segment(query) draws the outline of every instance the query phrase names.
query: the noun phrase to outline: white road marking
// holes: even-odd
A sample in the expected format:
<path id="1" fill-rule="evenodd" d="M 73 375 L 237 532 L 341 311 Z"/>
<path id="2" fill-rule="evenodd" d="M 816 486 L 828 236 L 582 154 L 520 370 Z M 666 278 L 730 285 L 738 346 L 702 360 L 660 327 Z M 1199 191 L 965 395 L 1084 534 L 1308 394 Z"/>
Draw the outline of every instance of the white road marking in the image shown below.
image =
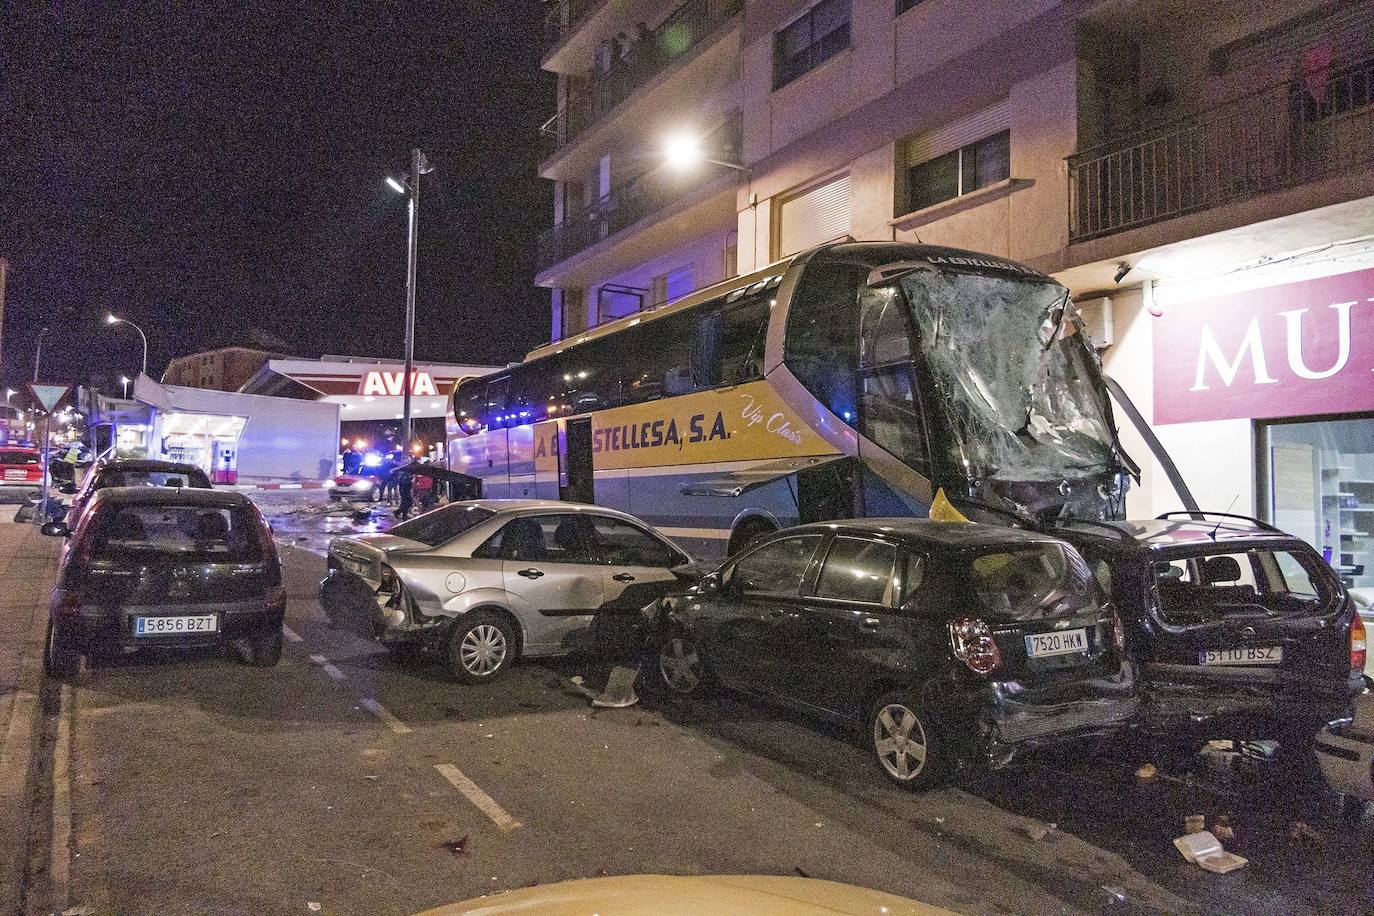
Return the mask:
<path id="1" fill-rule="evenodd" d="M 360 703 L 397 734 L 408 734 L 412 732 L 411 728 L 375 699 L 371 698 L 361 698 Z"/>
<path id="2" fill-rule="evenodd" d="M 345 680 L 346 676 L 341 670 L 331 663 L 322 655 L 315 654 L 310 656 L 310 660 L 321 667 L 330 677 L 337 681 Z"/>
<path id="3" fill-rule="evenodd" d="M 522 825 L 512 817 L 500 805 L 452 764 L 436 764 L 434 768 L 504 832 L 510 832 Z"/>
<path id="4" fill-rule="evenodd" d="M 284 636 L 289 642 L 299 643 L 304 641 L 302 637 L 292 629 L 289 626 L 283 625 L 282 630 Z"/>
<path id="5" fill-rule="evenodd" d="M 52 777 L 53 793 L 51 819 L 52 823 L 50 857 L 51 902 L 53 910 L 61 912 L 68 908 L 70 890 L 72 815 L 70 775 L 70 728 L 72 689 L 69 684 L 63 684 L 60 689 L 57 735 L 54 748 Z"/>

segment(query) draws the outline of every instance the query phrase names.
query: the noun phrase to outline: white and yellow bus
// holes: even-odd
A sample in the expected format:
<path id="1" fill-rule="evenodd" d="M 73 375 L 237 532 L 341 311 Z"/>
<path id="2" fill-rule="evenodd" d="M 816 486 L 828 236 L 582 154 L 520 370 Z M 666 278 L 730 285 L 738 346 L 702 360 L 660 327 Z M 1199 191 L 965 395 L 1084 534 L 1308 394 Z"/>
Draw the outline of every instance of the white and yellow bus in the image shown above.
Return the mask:
<path id="1" fill-rule="evenodd" d="M 705 557 L 719 557 L 767 531 L 800 522 L 855 516 L 925 516 L 940 488 L 964 514 L 1120 518 L 1128 479 L 1098 361 L 1062 285 L 1012 261 L 953 249 L 913 244 L 841 242 L 805 252 L 756 272 L 532 351 L 521 364 L 460 385 L 454 395 L 454 434 L 448 442 L 449 466 L 482 479 L 484 496 L 564 499 L 610 506 L 644 518 Z"/>

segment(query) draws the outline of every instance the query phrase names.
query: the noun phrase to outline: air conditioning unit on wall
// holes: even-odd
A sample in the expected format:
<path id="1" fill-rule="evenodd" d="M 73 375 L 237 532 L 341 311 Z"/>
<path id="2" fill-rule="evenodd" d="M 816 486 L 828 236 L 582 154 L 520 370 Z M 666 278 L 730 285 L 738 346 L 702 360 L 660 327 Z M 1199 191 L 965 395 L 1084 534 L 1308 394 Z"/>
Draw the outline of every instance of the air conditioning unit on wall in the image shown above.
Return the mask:
<path id="1" fill-rule="evenodd" d="M 1112 345 L 1114 337 L 1112 298 L 1105 296 L 1079 300 L 1075 303 L 1090 339 L 1098 350 L 1102 350 Z"/>

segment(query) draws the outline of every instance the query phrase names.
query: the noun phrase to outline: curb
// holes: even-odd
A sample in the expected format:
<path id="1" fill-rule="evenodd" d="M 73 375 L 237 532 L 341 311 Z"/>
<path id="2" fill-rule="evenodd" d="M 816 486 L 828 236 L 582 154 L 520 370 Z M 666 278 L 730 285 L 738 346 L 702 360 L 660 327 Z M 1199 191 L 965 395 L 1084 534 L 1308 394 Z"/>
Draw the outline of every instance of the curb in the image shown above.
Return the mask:
<path id="1" fill-rule="evenodd" d="M 231 490 L 243 492 L 257 490 L 317 490 L 331 488 L 334 482 L 316 481 L 303 481 L 305 482 L 221 485 L 217 485 L 215 489 Z"/>

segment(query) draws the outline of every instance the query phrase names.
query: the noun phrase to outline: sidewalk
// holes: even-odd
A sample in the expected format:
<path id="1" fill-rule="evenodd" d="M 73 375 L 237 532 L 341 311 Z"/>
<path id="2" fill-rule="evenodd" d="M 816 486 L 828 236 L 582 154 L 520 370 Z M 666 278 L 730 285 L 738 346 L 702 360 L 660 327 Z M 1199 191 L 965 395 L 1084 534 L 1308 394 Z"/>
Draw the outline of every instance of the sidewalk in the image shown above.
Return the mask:
<path id="1" fill-rule="evenodd" d="M 28 848 L 28 814 L 36 765 L 34 750 L 38 739 L 39 695 L 47 611 L 60 541 L 42 536 L 33 524 L 20 524 L 0 521 L 0 913 L 18 912 Z"/>

